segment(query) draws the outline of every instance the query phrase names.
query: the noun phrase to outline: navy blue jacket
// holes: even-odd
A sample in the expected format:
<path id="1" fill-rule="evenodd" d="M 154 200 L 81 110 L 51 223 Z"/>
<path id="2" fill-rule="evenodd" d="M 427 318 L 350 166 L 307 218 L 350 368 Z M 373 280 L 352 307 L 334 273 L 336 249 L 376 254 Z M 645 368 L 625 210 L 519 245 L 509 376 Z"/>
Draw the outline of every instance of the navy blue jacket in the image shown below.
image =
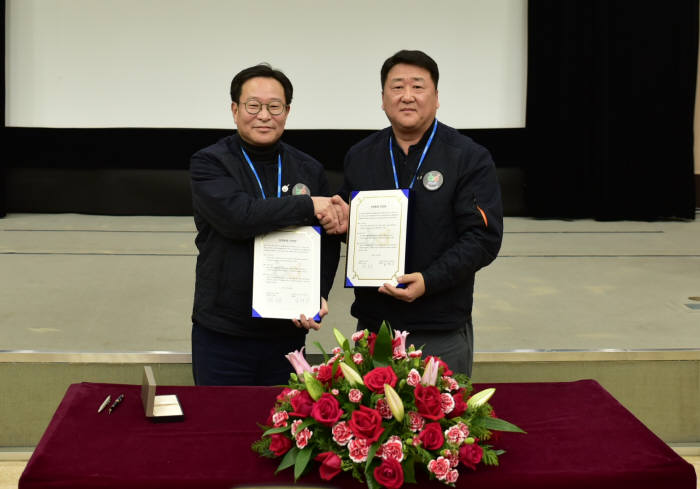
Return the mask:
<path id="1" fill-rule="evenodd" d="M 277 163 L 259 165 L 254 162 L 267 198 L 263 200 L 257 180 L 242 155 L 239 136 L 235 133 L 194 154 L 190 163 L 191 186 L 195 222 L 198 232 L 195 242 L 199 252 L 197 260 L 195 290 L 192 318 L 194 324 L 232 335 L 265 339 L 271 335 L 289 337 L 304 336 L 306 330 L 295 327 L 290 320 L 251 318 L 254 237 L 258 235 L 295 225 L 318 225 L 309 195 L 292 195 L 292 188 L 298 183 L 306 184 L 313 196 L 328 196 L 328 184 L 323 166 L 310 156 L 284 143 L 279 144 L 282 160 L 282 195 L 277 199 Z M 327 298 L 332 285 L 339 257 L 339 239 L 322 234 L 321 295 Z"/>
<path id="2" fill-rule="evenodd" d="M 438 122 L 436 134 L 421 167 L 410 195 L 407 246 L 406 273 L 422 272 L 427 293 L 410 304 L 379 293 L 375 287 L 355 288 L 355 300 L 350 310 L 353 316 L 378 328 L 382 320 L 388 320 L 394 329 L 413 331 L 420 330 L 450 330 L 462 327 L 471 316 L 475 273 L 495 259 L 500 248 L 503 229 L 503 215 L 500 190 L 494 163 L 488 151 L 454 129 Z M 349 191 L 391 189 L 395 186 L 389 150 L 389 137 L 393 134 L 390 127 L 373 134 L 353 146 L 346 155 L 341 196 L 347 201 Z M 406 157 L 394 140 L 393 149 L 401 188 L 408 188 L 432 128 L 432 124 L 420 142 L 410 148 Z M 445 180 L 437 190 L 427 190 L 421 179 L 429 171 L 439 171 Z"/>

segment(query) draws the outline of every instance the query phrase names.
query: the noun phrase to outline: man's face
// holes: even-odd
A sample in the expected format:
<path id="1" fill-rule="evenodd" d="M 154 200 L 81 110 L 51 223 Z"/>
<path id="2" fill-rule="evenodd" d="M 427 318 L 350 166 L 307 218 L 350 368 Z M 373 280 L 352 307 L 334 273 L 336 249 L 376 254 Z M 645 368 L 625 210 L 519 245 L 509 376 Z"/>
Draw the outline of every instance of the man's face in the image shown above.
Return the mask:
<path id="1" fill-rule="evenodd" d="M 246 81 L 241 88 L 240 103 L 233 102 L 231 108 L 238 132 L 242 139 L 248 143 L 258 146 L 267 146 L 275 143 L 283 133 L 289 109 L 286 102 L 283 85 L 275 79 L 268 77 L 255 77 Z M 254 102 L 265 104 L 258 113 L 254 115 L 249 113 L 244 104 Z M 280 103 L 286 107 L 280 115 L 270 115 L 268 104 Z"/>
<path id="2" fill-rule="evenodd" d="M 423 134 L 434 119 L 439 106 L 438 93 L 428 70 L 420 67 L 401 63 L 394 66 L 388 73 L 382 95 L 382 107 L 394 128 L 404 132 L 415 132 Z"/>

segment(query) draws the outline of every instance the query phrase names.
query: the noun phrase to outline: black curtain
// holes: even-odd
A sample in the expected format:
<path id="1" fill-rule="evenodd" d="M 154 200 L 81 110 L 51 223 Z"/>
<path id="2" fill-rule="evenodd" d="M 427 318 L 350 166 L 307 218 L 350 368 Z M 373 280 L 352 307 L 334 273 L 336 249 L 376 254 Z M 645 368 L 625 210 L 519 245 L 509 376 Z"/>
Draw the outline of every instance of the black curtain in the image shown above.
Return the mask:
<path id="1" fill-rule="evenodd" d="M 537 217 L 624 219 L 694 218 L 695 202 L 693 155 L 693 125 L 698 39 L 698 0 L 676 0 L 671 2 L 618 0 L 529 0 L 527 119 L 528 155 L 525 168 L 527 201 L 530 213 Z"/>

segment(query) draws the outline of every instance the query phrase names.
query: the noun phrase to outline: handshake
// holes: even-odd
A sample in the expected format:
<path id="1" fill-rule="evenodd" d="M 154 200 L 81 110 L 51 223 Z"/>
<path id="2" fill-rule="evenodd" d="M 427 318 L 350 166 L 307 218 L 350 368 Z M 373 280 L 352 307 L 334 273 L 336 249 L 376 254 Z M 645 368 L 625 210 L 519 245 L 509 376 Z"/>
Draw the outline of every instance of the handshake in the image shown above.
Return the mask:
<path id="1" fill-rule="evenodd" d="M 315 215 L 324 229 L 329 234 L 343 234 L 347 232 L 349 219 L 349 206 L 338 194 L 331 197 L 327 197 L 311 196 L 313 203 Z"/>

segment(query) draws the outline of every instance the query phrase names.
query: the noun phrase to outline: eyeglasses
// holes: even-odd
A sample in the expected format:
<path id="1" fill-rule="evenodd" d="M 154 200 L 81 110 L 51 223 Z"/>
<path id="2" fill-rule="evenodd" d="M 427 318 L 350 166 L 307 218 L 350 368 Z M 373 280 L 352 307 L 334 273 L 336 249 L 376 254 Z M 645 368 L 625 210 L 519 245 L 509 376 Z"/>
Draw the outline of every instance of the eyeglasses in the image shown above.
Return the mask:
<path id="1" fill-rule="evenodd" d="M 256 100 L 250 100 L 250 101 L 242 103 L 245 107 L 247 113 L 254 115 L 258 114 L 264 106 L 267 106 L 267 109 L 270 114 L 275 116 L 280 115 L 284 112 L 287 107 L 287 105 L 280 101 L 275 101 L 265 104 L 262 103 Z"/>

